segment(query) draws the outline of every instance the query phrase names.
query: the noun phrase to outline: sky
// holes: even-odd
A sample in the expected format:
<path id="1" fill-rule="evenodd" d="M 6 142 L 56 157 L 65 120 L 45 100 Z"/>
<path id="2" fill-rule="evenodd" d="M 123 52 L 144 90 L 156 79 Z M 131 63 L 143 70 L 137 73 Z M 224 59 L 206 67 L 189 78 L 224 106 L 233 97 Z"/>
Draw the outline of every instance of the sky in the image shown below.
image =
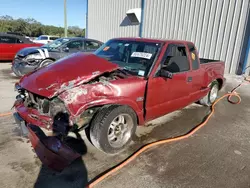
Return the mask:
<path id="1" fill-rule="evenodd" d="M 64 0 L 0 0 L 0 16 L 7 15 L 11 16 L 14 18 L 29 18 L 27 17 L 33 18 L 45 25 L 52 25 L 57 26 L 64 27 Z M 86 0 L 67 0 L 67 22 L 68 26 L 78 26 L 85 29 L 86 23 Z"/>

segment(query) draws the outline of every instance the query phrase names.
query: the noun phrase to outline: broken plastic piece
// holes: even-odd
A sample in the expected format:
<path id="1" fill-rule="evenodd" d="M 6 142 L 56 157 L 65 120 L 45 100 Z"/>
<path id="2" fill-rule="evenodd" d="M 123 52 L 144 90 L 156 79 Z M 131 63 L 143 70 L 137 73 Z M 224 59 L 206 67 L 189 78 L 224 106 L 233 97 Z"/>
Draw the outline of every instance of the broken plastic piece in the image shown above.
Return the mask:
<path id="1" fill-rule="evenodd" d="M 56 137 L 54 136 L 46 136 L 42 130 L 37 126 L 33 125 L 28 125 L 27 127 L 29 131 L 29 138 L 34 149 L 37 155 L 43 164 L 48 167 L 52 169 L 60 172 L 61 171 L 66 167 L 70 165 L 73 161 L 80 157 L 81 157 L 81 155 L 73 150 Z"/>

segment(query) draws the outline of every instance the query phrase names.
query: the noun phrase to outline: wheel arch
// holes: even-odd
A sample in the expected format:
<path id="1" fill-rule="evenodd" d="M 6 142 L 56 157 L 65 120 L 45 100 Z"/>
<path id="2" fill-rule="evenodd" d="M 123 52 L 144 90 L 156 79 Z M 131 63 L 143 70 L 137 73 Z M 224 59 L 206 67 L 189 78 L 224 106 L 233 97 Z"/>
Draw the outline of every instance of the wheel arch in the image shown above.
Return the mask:
<path id="1" fill-rule="evenodd" d="M 132 106 L 128 104 L 114 103 L 105 103 L 107 104 L 94 105 L 88 106 L 84 111 L 83 110 L 79 116 L 78 116 L 80 120 L 87 117 L 88 118 L 88 122 L 87 120 L 86 124 L 89 124 L 98 113 L 101 109 L 106 108 L 112 106 L 126 106 L 132 110 L 135 114 L 137 123 L 139 125 L 143 123 L 145 121 L 141 118 L 143 118 L 143 116 L 135 110 Z M 92 111 L 94 112 L 91 114 L 87 113 L 89 112 Z"/>
<path id="2" fill-rule="evenodd" d="M 216 80 L 219 84 L 219 89 L 221 89 L 224 84 L 224 80 L 221 78 L 217 78 Z"/>

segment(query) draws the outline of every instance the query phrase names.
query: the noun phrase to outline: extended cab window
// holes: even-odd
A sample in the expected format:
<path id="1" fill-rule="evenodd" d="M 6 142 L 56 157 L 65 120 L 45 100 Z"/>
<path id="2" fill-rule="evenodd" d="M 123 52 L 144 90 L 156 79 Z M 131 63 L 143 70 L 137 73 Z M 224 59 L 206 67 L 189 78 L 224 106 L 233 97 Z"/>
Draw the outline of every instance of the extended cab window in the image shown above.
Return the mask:
<path id="1" fill-rule="evenodd" d="M 182 45 L 169 44 L 164 56 L 162 63 L 162 66 L 168 71 L 172 73 L 176 73 L 183 72 L 190 70 L 189 61 L 188 62 L 186 47 Z"/>
<path id="2" fill-rule="evenodd" d="M 192 44 L 188 44 L 188 47 L 190 52 L 192 64 L 192 69 L 195 70 L 199 69 L 199 64 L 196 50 L 194 45 Z"/>

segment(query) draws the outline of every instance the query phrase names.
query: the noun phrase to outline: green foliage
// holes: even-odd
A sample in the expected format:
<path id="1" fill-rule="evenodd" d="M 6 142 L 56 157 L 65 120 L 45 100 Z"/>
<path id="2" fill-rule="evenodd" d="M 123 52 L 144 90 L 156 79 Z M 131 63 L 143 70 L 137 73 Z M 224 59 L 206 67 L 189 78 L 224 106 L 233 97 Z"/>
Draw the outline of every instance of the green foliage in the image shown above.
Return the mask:
<path id="1" fill-rule="evenodd" d="M 32 18 L 23 19 L 21 18 L 17 19 L 13 19 L 11 16 L 5 15 L 7 16 L 0 16 L 0 32 L 17 32 L 26 35 L 26 36 L 37 37 L 41 35 L 54 35 L 62 37 L 64 36 L 64 29 L 63 27 L 59 27 L 47 25 L 44 25 Z M 68 36 L 72 37 L 75 36 L 85 36 L 85 29 L 82 29 L 77 26 L 69 26 L 68 29 Z"/>

